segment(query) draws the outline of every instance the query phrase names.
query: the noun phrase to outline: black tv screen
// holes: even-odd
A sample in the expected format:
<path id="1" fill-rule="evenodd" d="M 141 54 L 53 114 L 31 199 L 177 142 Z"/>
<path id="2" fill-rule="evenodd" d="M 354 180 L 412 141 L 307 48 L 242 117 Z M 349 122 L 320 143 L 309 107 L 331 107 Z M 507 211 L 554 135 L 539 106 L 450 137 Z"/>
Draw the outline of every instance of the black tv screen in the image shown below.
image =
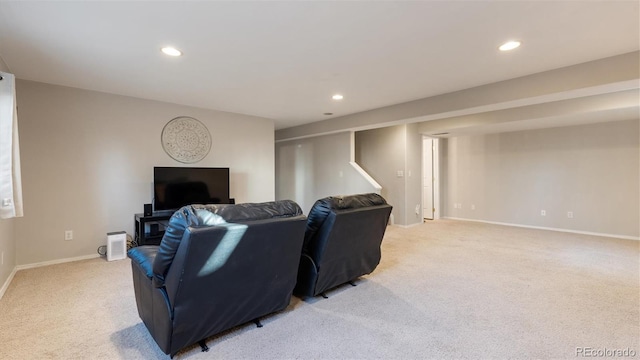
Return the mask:
<path id="1" fill-rule="evenodd" d="M 205 168 L 183 167 L 154 167 L 154 211 L 169 210 L 176 210 L 186 205 L 197 204 L 229 204 L 229 168 Z"/>

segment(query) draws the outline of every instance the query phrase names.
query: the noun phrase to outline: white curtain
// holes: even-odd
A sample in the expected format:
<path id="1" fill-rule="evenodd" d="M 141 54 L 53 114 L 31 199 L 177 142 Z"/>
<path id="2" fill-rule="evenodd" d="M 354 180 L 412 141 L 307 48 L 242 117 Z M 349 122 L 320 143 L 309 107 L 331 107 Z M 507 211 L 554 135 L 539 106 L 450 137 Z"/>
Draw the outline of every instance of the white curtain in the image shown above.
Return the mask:
<path id="1" fill-rule="evenodd" d="M 12 74 L 0 72 L 2 79 L 0 82 L 0 218 L 4 219 L 23 216 L 20 162 L 18 134 L 17 109 L 15 91 L 15 78 Z"/>

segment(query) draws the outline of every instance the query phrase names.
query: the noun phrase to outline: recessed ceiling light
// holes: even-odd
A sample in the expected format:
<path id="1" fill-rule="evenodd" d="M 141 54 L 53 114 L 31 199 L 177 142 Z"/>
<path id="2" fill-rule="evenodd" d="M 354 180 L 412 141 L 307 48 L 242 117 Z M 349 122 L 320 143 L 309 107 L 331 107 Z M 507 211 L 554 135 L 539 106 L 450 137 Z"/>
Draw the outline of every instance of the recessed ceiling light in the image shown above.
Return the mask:
<path id="1" fill-rule="evenodd" d="M 342 100 L 344 98 L 343 95 L 339 94 L 336 94 L 332 96 L 332 99 L 335 100 Z"/>
<path id="2" fill-rule="evenodd" d="M 518 41 L 510 41 L 506 42 L 499 47 L 499 50 L 503 51 L 507 51 L 512 50 L 517 48 L 522 44 Z"/>
<path id="3" fill-rule="evenodd" d="M 164 47 L 160 50 L 165 54 L 171 56 L 181 56 L 182 54 L 182 52 L 175 48 L 171 47 Z"/>

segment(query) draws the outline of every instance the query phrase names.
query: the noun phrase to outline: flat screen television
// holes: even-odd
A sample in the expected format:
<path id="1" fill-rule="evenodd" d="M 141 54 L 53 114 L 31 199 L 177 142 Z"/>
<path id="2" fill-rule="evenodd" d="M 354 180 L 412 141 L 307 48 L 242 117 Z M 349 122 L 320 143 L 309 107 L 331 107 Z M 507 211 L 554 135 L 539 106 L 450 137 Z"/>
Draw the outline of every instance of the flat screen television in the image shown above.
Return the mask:
<path id="1" fill-rule="evenodd" d="M 195 204 L 229 204 L 229 168 L 173 167 L 154 167 L 154 176 L 153 180 L 154 188 L 154 211 L 171 210 L 176 210 L 186 205 Z"/>

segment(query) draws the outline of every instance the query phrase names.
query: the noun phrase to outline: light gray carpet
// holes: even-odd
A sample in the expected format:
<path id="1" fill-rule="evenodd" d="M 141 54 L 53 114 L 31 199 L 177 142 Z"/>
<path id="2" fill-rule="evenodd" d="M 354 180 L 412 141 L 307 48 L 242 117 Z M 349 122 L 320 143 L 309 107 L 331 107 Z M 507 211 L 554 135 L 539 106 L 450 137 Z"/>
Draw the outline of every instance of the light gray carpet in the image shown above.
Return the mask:
<path id="1" fill-rule="evenodd" d="M 610 350 L 631 348 L 640 358 L 640 242 L 633 241 L 449 220 L 438 220 L 407 229 L 389 227 L 383 243 L 383 260 L 376 271 L 358 281 L 357 288 L 346 285 L 328 293 L 329 299 L 316 298 L 304 301 L 294 297 L 287 310 L 263 319 L 263 329 L 248 324 L 209 339 L 210 352 L 202 353 L 197 345 L 176 354 L 177 359 L 452 359 L 536 358 L 575 359 L 577 347 Z M 96 259 L 19 271 L 0 303 L 0 359 L 165 359 L 137 315 L 129 260 L 111 262 Z"/>

